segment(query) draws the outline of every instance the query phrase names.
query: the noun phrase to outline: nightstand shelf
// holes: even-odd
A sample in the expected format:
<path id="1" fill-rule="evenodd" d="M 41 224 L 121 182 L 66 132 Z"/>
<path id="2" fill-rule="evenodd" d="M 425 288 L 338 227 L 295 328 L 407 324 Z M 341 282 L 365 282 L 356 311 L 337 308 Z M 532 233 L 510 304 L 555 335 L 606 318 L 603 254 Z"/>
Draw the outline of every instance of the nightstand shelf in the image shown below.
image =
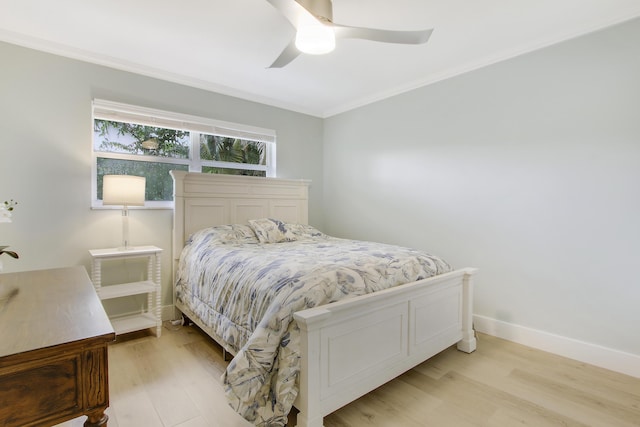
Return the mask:
<path id="1" fill-rule="evenodd" d="M 155 315 L 148 313 L 130 315 L 110 318 L 111 323 L 117 334 L 122 334 L 150 328 L 155 328 L 157 321 Z"/>
<path id="2" fill-rule="evenodd" d="M 158 291 L 158 287 L 153 281 L 142 281 L 140 282 L 125 283 L 116 285 L 104 286 L 100 287 L 98 293 L 101 300 L 104 300 L 134 295 L 145 294 Z"/>
<path id="3" fill-rule="evenodd" d="M 114 316 L 109 319 L 117 335 L 149 328 L 155 328 L 155 333 L 158 338 L 161 334 L 161 269 L 160 256 L 163 249 L 153 246 L 139 246 L 124 250 L 116 248 L 89 250 L 92 257 L 92 281 L 101 300 L 105 300 L 147 294 L 147 308 L 141 312 L 122 316 Z M 102 262 L 108 260 L 125 260 L 135 258 L 146 258 L 147 268 L 146 280 L 127 283 L 111 284 L 106 286 L 102 286 Z"/>

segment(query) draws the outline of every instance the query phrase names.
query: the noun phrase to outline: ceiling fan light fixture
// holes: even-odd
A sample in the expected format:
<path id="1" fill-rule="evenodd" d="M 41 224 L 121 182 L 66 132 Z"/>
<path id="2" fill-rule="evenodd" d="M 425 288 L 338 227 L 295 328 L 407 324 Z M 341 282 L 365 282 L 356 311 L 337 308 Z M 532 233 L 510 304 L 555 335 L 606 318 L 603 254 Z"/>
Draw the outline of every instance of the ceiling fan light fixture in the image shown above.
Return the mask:
<path id="1" fill-rule="evenodd" d="M 322 23 L 314 19 L 313 22 L 307 22 L 297 28 L 295 43 L 297 49 L 304 53 L 318 55 L 329 53 L 335 49 L 335 36 L 334 29 L 330 26 Z"/>

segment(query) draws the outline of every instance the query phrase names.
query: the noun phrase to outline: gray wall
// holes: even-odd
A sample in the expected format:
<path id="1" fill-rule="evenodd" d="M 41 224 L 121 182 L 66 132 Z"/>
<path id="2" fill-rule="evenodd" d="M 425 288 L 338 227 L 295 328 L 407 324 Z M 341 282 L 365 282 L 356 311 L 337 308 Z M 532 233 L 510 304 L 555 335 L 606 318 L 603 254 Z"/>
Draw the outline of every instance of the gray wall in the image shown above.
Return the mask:
<path id="1" fill-rule="evenodd" d="M 479 315 L 640 356 L 639 321 L 640 282 L 636 269 L 640 255 L 640 56 L 637 43 L 640 38 L 640 20 L 636 20 L 463 75 L 326 119 L 324 141 L 325 185 L 324 202 L 327 231 L 335 235 L 376 240 L 419 247 L 444 256 L 455 266 L 479 267 L 474 312 Z"/>
<path id="2" fill-rule="evenodd" d="M 121 237 L 121 218 L 118 210 L 90 210 L 91 149 L 92 128 L 91 115 L 91 99 L 98 98 L 274 129 L 277 133 L 277 171 L 279 177 L 310 179 L 310 223 L 322 229 L 322 120 L 317 118 L 192 88 L 35 51 L 0 42 L 0 184 L 0 201 L 11 198 L 19 202 L 12 224 L 0 224 L 0 245 L 9 245 L 21 255 L 18 261 L 3 255 L 4 272 L 78 265 L 90 266 L 88 249 L 119 246 Z M 165 249 L 163 260 L 163 305 L 171 304 L 170 259 L 172 210 L 132 210 L 130 218 L 131 241 L 134 245 L 153 244 Z"/>
<path id="3" fill-rule="evenodd" d="M 408 245 L 439 253 L 456 266 L 479 267 L 474 312 L 479 315 L 639 355 L 640 345 L 635 328 L 640 322 L 640 287 L 633 268 L 640 256 L 640 167 L 640 120 L 640 60 L 636 41 L 640 39 L 640 21 L 635 21 L 522 56 L 339 115 L 326 120 L 0 43 L 0 200 L 14 198 L 20 202 L 13 224 L 0 224 L 0 242 L 20 251 L 20 261 L 4 257 L 5 272 L 90 263 L 86 249 L 119 245 L 121 217 L 114 211 L 90 210 L 91 127 L 90 102 L 94 97 L 276 129 L 278 136 L 278 176 L 312 179 L 310 222 L 331 234 Z M 169 251 L 171 240 L 171 210 L 136 210 L 130 219 L 133 244 L 154 244 L 165 248 L 163 304 L 170 304 Z"/>

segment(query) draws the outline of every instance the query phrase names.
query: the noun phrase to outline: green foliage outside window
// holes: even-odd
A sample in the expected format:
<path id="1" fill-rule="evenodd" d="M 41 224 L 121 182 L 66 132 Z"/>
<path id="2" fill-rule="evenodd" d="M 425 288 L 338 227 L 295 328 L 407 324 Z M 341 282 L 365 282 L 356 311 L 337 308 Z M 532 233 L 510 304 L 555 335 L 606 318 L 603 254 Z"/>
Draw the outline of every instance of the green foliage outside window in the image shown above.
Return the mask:
<path id="1" fill-rule="evenodd" d="M 97 196 L 98 200 L 102 200 L 102 183 L 104 175 L 125 175 L 144 176 L 146 179 L 145 200 L 150 201 L 162 201 L 173 200 L 173 182 L 169 173 L 170 170 L 188 170 L 188 165 L 152 162 L 140 162 L 136 161 L 104 158 L 97 158 Z"/>
<path id="2" fill-rule="evenodd" d="M 204 160 L 211 160 L 238 163 L 262 165 L 266 165 L 266 156 L 264 143 L 214 135 L 206 135 L 202 134 L 200 140 L 200 157 Z M 265 172 L 252 170 L 223 168 L 215 167 L 203 167 L 203 172 L 243 175 L 260 176 L 265 176 Z"/>
<path id="3" fill-rule="evenodd" d="M 115 152 L 162 157 L 180 158 L 185 159 L 189 157 L 190 140 L 188 131 L 161 128 L 135 124 L 95 119 L 94 131 L 101 139 L 98 151 Z"/>
<path id="4" fill-rule="evenodd" d="M 97 199 L 102 200 L 102 181 L 104 175 L 115 174 L 146 176 L 146 201 L 172 201 L 173 183 L 169 170 L 189 170 L 189 166 L 185 161 L 190 159 L 191 133 L 187 131 L 97 119 L 93 122 L 95 135 L 94 150 L 105 155 L 97 155 Z M 259 176 L 266 176 L 266 172 L 262 170 L 243 169 L 241 164 L 266 165 L 266 147 L 265 143 L 215 135 L 199 134 L 200 155 L 202 172 L 228 174 Z M 215 165 L 214 162 L 238 163 L 238 169 L 227 165 Z M 127 155 L 127 159 L 114 158 L 107 153 L 113 153 Z M 179 162 L 173 163 L 167 159 L 175 159 Z M 154 162 L 153 157 L 164 160 Z"/>

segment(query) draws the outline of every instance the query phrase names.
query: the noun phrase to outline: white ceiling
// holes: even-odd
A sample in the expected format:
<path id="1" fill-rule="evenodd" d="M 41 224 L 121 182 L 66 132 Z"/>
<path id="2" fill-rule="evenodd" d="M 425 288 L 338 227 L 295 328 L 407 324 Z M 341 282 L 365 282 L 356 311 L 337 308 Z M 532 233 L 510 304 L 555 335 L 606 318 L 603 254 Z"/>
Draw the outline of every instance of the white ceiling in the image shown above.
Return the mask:
<path id="1" fill-rule="evenodd" d="M 396 45 L 360 40 L 338 40 L 336 51 L 324 56 L 301 55 L 283 69 L 267 69 L 295 33 L 290 23 L 265 0 L 0 0 L 0 40 L 86 61 L 189 85 L 321 117 L 327 117 L 408 90 L 640 16 L 640 0 L 333 0 L 334 21 L 340 24 L 398 30 L 434 29 L 431 39 L 425 45 Z"/>

